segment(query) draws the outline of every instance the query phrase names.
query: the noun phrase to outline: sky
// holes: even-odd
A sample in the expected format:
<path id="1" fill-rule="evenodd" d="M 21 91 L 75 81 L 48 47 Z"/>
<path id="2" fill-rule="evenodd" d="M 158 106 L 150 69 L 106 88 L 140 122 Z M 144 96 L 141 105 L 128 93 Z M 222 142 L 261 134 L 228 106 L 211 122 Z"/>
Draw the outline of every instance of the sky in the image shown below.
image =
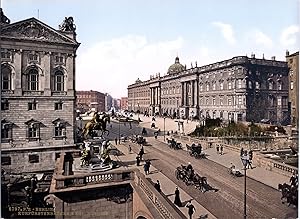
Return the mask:
<path id="1" fill-rule="evenodd" d="M 115 99 L 127 96 L 127 87 L 139 78 L 143 81 L 150 79 L 150 75 L 165 75 L 170 65 L 174 63 L 177 55 L 180 59 L 180 63 L 189 67 L 197 61 L 198 66 L 209 64 L 239 56 L 255 54 L 256 58 L 270 59 L 273 55 L 278 60 L 285 61 L 285 55 L 286 49 L 292 53 L 299 50 L 300 36 L 299 19 L 300 0 L 185 0 L 107 0 L 2 0 L 2 7 L 5 14 L 11 21 L 11 23 L 33 17 L 37 18 L 55 29 L 61 24 L 65 17 L 73 16 L 76 27 L 77 39 L 81 44 L 77 51 L 76 68 L 76 90 L 95 90 L 112 95 Z"/>

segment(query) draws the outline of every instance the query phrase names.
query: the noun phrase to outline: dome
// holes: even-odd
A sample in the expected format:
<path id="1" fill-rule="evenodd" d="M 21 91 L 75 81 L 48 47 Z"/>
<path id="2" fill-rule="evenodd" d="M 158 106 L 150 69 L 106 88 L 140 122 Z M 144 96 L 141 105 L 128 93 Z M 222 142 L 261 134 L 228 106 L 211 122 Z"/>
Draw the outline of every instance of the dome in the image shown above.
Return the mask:
<path id="1" fill-rule="evenodd" d="M 178 73 L 184 71 L 185 69 L 185 68 L 181 63 L 180 65 L 179 58 L 180 57 L 176 57 L 175 59 L 175 63 L 170 66 L 167 73 L 170 74 Z"/>
<path id="2" fill-rule="evenodd" d="M 137 83 L 141 83 L 142 82 L 139 78 L 134 82 Z"/>

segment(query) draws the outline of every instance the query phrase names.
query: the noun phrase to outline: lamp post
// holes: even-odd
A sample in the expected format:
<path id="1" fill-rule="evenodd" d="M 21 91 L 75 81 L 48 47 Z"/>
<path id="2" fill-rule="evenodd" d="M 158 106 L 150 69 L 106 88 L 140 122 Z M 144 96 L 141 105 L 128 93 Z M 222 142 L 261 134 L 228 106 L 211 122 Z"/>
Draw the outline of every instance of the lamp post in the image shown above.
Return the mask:
<path id="1" fill-rule="evenodd" d="M 138 117 L 138 123 L 140 121 L 139 116 L 140 110 L 139 101 L 138 104 L 138 111 L 137 109 Z"/>
<path id="2" fill-rule="evenodd" d="M 165 113 L 163 114 L 164 118 L 163 116 L 164 120 L 164 142 L 165 140 L 165 121 L 167 114 Z"/>
<path id="3" fill-rule="evenodd" d="M 246 153 L 245 151 L 243 155 L 241 155 L 241 160 L 244 167 L 244 219 L 248 218 L 247 217 L 246 206 L 246 196 L 247 198 L 246 191 L 246 177 L 247 165 L 249 161 L 249 155 L 247 155 L 247 151 Z"/>
<path id="4" fill-rule="evenodd" d="M 120 143 L 120 113 L 118 116 L 118 131 L 119 141 Z"/>

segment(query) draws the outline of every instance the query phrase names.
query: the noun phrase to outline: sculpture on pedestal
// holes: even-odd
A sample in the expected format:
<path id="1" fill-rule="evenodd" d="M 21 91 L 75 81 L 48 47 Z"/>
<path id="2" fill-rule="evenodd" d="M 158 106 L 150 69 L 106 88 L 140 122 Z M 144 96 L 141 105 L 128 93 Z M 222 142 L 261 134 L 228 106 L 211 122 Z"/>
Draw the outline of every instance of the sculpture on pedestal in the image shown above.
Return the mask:
<path id="1" fill-rule="evenodd" d="M 107 123 L 110 123 L 110 117 L 108 114 L 104 113 L 100 114 L 97 112 L 95 112 L 91 121 L 87 122 L 84 127 L 82 133 L 84 138 L 87 138 L 88 134 L 89 135 L 93 137 L 96 130 L 100 130 L 101 132 L 101 138 L 104 133 L 108 133 L 106 134 L 109 135 L 109 130 L 106 129 Z"/>

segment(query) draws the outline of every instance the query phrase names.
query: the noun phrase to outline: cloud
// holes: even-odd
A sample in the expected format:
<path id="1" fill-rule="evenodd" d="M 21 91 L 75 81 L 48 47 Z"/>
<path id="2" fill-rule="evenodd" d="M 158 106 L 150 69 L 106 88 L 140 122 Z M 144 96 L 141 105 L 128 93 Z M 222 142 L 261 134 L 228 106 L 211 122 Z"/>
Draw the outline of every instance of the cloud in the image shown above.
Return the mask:
<path id="1" fill-rule="evenodd" d="M 296 33 L 298 33 L 300 29 L 299 28 L 297 25 L 291 25 L 283 30 L 281 34 L 280 41 L 283 46 L 290 46 L 295 45 L 297 40 Z"/>
<path id="2" fill-rule="evenodd" d="M 233 45 L 236 41 L 234 35 L 233 29 L 231 25 L 229 24 L 224 23 L 220 22 L 212 22 L 213 25 L 219 28 L 220 28 L 221 32 L 223 36 L 226 40 L 229 43 Z"/>
<path id="3" fill-rule="evenodd" d="M 129 35 L 113 39 L 106 41 L 101 41 L 82 51 L 78 54 L 76 74 L 76 90 L 96 90 L 105 93 L 109 93 L 114 97 L 127 96 L 127 88 L 129 84 L 133 84 L 138 77 L 142 80 L 148 80 L 150 76 L 159 72 L 163 75 L 171 64 L 173 64 L 177 53 L 181 51 L 184 41 L 182 37 L 178 37 L 173 40 L 165 41 L 149 42 L 146 37 L 135 35 Z M 166 62 L 170 64 L 166 66 Z"/>
<path id="4" fill-rule="evenodd" d="M 273 45 L 272 39 L 268 36 L 262 32 L 258 30 L 257 29 L 254 33 L 254 40 L 256 44 L 265 46 L 266 47 L 271 48 Z"/>

